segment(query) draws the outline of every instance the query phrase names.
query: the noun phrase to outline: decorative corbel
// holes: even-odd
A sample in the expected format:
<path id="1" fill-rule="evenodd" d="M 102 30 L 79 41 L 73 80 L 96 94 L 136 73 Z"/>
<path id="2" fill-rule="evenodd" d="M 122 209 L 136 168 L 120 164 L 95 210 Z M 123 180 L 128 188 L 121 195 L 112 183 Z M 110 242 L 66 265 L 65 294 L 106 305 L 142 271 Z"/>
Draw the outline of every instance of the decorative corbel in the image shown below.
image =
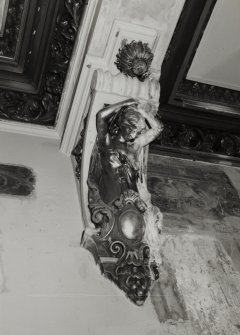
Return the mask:
<path id="1" fill-rule="evenodd" d="M 91 85 L 92 99 L 84 118 L 84 126 L 79 140 L 73 152 L 76 159 L 76 173 L 80 183 L 80 194 L 85 230 L 82 239 L 82 245 L 92 253 L 103 274 L 114 282 L 120 289 L 124 291 L 129 299 L 139 306 L 143 304 L 154 280 L 158 278 L 158 266 L 161 261 L 159 236 L 162 222 L 162 215 L 159 209 L 151 204 L 151 198 L 146 186 L 146 155 L 148 144 L 158 136 L 162 129 L 162 124 L 154 115 L 159 99 L 159 84 L 156 80 L 147 78 L 143 83 L 136 78 L 127 77 L 120 73 L 114 76 L 109 72 L 96 70 L 93 76 Z"/>

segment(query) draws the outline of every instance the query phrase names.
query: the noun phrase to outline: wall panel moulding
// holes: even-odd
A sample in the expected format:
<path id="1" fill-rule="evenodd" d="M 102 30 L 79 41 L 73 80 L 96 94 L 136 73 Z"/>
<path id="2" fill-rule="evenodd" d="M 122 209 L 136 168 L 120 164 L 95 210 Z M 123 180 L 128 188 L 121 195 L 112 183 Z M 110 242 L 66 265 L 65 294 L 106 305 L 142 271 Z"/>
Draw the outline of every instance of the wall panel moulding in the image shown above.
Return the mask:
<path id="1" fill-rule="evenodd" d="M 81 23 L 87 2 L 78 0 L 58 0 L 54 1 L 46 0 L 20 0 L 16 1 L 6 1 L 4 9 L 0 11 L 5 13 L 5 22 L 1 21 L 0 48 L 0 119 L 12 122 L 1 122 L 0 129 L 21 132 L 21 125 L 24 133 L 39 134 L 47 137 L 50 132 L 42 130 L 36 126 L 34 131 L 28 130 L 27 124 L 46 126 L 52 128 L 56 126 L 58 120 L 63 117 L 58 112 L 65 81 L 78 30 Z M 17 125 L 19 121 L 19 130 Z"/>

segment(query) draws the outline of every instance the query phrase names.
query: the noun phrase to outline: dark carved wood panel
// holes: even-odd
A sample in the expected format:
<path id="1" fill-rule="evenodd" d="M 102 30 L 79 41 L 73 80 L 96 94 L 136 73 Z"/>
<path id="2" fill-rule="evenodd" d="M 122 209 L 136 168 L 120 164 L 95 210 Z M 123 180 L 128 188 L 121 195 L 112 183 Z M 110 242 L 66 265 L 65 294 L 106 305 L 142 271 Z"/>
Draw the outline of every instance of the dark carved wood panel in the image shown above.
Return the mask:
<path id="1" fill-rule="evenodd" d="M 69 63 L 72 53 L 77 32 L 82 16 L 84 6 L 86 2 L 79 0 L 58 0 L 54 1 L 46 0 L 33 0 L 29 3 L 28 14 L 25 24 L 23 39 L 19 53 L 19 57 L 14 59 L 13 63 L 4 64 L 0 62 L 0 119 L 25 122 L 51 126 L 55 126 L 58 108 Z"/>
<path id="2" fill-rule="evenodd" d="M 168 151 L 174 153 L 173 149 L 178 150 L 179 153 L 187 158 L 202 160 L 205 154 L 205 160 L 208 160 L 218 162 L 231 161 L 236 165 L 240 165 L 240 134 L 229 131 L 224 131 L 207 127 L 201 127 L 184 123 L 179 123 L 171 121 L 164 121 L 164 129 L 158 139 L 154 141 L 154 143 L 151 147 L 151 151 L 161 151 L 166 153 Z"/>
<path id="3" fill-rule="evenodd" d="M 219 111 L 226 111 L 230 107 L 233 112 L 234 109 L 237 113 L 240 105 L 240 92 L 236 90 L 210 85 L 204 83 L 196 82 L 189 80 L 183 79 L 179 85 L 179 86 L 175 96 L 186 104 L 187 101 L 195 107 L 200 106 L 207 106 L 215 104 L 215 108 L 218 106 Z"/>

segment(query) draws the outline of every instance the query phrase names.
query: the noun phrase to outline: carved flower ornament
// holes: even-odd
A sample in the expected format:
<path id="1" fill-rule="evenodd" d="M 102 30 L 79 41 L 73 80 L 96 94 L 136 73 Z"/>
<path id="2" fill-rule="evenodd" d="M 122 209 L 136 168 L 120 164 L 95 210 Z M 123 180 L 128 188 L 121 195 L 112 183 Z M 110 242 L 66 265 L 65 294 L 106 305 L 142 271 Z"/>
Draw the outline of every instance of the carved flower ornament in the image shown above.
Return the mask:
<path id="1" fill-rule="evenodd" d="M 147 43 L 142 43 L 141 41 L 135 42 L 137 41 L 133 41 L 128 44 L 124 44 L 123 48 L 120 48 L 118 53 L 116 57 L 117 59 L 115 63 L 118 69 L 127 76 L 133 77 L 137 77 L 140 81 L 144 81 L 149 75 L 149 71 L 153 58 L 153 54 Z"/>

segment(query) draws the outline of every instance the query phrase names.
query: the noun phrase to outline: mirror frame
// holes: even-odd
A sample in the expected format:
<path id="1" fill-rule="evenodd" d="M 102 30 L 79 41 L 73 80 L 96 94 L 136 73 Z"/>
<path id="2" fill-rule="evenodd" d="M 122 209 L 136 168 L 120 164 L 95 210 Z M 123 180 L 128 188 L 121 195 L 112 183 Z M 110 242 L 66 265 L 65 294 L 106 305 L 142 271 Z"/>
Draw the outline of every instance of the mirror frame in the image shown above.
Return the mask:
<path id="1" fill-rule="evenodd" d="M 222 87 L 210 85 L 186 79 L 188 71 L 191 65 L 217 0 L 200 0 L 194 1 L 190 0 L 186 0 L 183 10 L 163 62 L 160 81 L 161 87 L 161 92 L 159 114 L 166 120 L 173 120 L 176 122 L 183 122 L 188 124 L 208 127 L 227 131 L 231 130 L 235 133 L 240 133 L 240 92 Z"/>

